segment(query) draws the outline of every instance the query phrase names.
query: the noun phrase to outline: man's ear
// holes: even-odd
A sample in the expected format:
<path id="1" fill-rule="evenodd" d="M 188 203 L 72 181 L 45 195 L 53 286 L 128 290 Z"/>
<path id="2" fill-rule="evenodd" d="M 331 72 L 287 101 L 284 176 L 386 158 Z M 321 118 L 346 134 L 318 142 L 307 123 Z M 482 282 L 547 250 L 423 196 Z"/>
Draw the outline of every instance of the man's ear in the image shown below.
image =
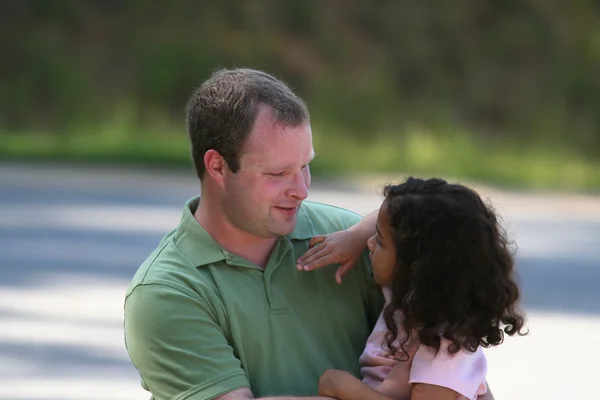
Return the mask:
<path id="1" fill-rule="evenodd" d="M 217 151 L 213 149 L 210 149 L 204 153 L 204 161 L 206 172 L 219 186 L 223 186 L 224 176 L 228 167 L 226 162 L 222 155 Z"/>

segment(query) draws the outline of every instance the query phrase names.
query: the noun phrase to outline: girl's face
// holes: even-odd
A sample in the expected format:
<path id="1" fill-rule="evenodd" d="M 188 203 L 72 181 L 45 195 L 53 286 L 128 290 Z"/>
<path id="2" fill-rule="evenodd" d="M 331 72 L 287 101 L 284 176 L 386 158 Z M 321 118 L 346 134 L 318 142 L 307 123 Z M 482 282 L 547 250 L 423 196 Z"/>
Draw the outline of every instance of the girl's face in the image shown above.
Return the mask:
<path id="1" fill-rule="evenodd" d="M 388 286 L 391 282 L 396 266 L 396 247 L 392 235 L 388 214 L 388 206 L 385 201 L 380 208 L 376 225 L 377 233 L 369 239 L 367 243 L 370 253 L 370 257 L 376 282 L 383 287 Z"/>

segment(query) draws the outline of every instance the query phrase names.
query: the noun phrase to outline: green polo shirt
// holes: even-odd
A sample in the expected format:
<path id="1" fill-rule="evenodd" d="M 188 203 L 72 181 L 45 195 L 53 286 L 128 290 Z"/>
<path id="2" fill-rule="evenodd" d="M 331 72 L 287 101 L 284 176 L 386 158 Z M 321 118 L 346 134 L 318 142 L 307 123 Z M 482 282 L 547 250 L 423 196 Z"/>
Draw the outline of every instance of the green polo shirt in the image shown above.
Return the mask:
<path id="1" fill-rule="evenodd" d="M 200 198 L 194 198 L 186 204 L 179 226 L 164 237 L 157 248 L 137 271 L 127 292 L 125 304 L 125 342 L 132 361 L 142 377 L 142 386 L 151 392 L 155 400 L 208 400 L 238 388 L 250 387 L 255 397 L 278 396 L 316 396 L 319 377 L 328 368 L 347 370 L 359 377 L 359 357 L 383 305 L 381 290 L 374 284 L 367 256 L 363 255 L 355 268 L 346 275 L 342 285 L 336 285 L 334 276 L 337 264 L 310 272 L 297 271 L 296 259 L 306 251 L 310 237 L 347 228 L 360 220 L 361 216 L 337 207 L 306 201 L 300 207 L 296 230 L 286 237 L 280 237 L 264 269 L 221 248 L 193 217 Z"/>

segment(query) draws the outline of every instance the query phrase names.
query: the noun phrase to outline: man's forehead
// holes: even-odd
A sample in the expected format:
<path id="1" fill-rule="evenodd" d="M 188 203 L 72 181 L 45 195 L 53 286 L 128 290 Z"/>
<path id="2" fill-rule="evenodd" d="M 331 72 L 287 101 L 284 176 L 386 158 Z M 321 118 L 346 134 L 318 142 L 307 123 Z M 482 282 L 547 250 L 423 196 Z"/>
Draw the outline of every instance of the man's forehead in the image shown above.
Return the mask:
<path id="1" fill-rule="evenodd" d="M 313 159 L 315 154 L 312 144 L 312 134 L 308 123 L 297 126 L 287 126 L 276 123 L 266 123 L 268 124 L 257 125 L 250 133 L 240 153 L 240 158 L 245 158 L 254 163 L 263 164 L 285 164 L 301 162 L 305 163 Z"/>
<path id="2" fill-rule="evenodd" d="M 304 151 L 304 155 L 302 150 L 294 147 L 287 150 L 282 151 L 282 149 L 265 143 L 262 147 L 258 147 L 253 149 L 247 148 L 240 153 L 240 159 L 247 165 L 263 166 L 278 169 L 283 169 L 293 167 L 297 164 L 306 164 L 313 160 L 316 154 L 311 145 L 310 151 Z"/>

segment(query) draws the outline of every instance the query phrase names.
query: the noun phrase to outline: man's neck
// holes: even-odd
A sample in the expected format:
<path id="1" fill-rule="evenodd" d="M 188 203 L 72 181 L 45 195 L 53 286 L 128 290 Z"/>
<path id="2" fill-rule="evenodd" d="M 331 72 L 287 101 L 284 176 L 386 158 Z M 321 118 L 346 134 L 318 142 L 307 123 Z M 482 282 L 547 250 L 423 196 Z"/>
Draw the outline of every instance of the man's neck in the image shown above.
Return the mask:
<path id="1" fill-rule="evenodd" d="M 267 239 L 256 236 L 235 227 L 229 222 L 221 210 L 211 206 L 208 201 L 201 201 L 193 216 L 198 222 L 220 246 L 226 250 L 255 264 L 264 269 L 267 263 L 269 257 L 276 243 L 277 238 L 271 239 Z"/>

